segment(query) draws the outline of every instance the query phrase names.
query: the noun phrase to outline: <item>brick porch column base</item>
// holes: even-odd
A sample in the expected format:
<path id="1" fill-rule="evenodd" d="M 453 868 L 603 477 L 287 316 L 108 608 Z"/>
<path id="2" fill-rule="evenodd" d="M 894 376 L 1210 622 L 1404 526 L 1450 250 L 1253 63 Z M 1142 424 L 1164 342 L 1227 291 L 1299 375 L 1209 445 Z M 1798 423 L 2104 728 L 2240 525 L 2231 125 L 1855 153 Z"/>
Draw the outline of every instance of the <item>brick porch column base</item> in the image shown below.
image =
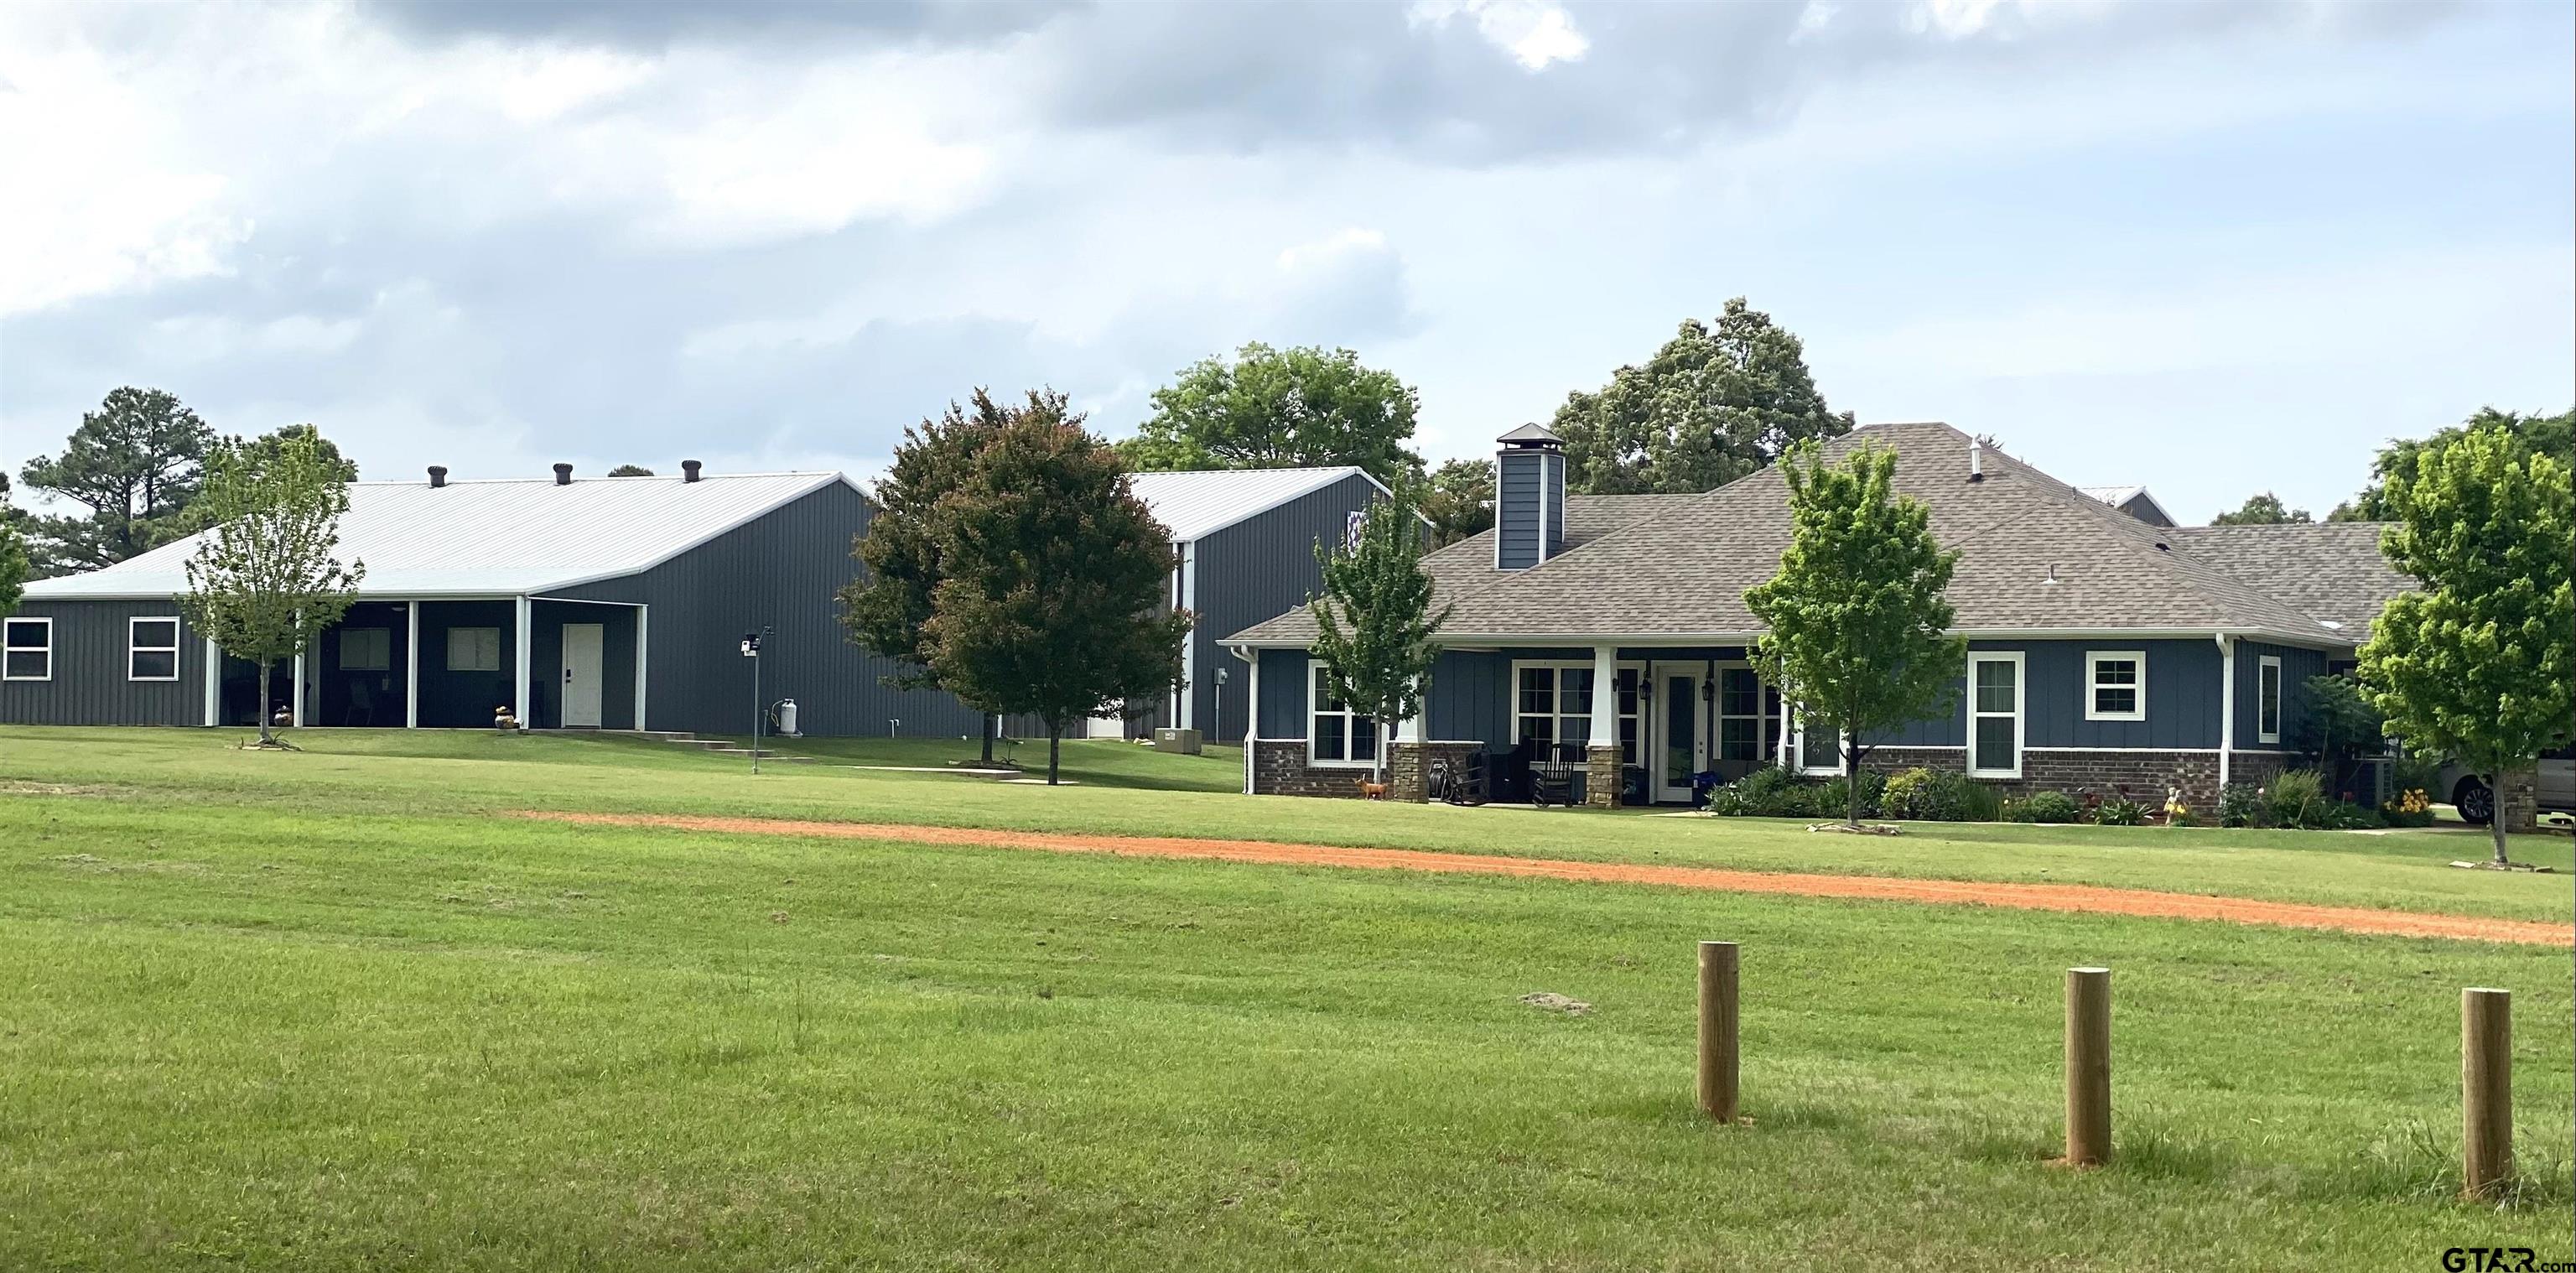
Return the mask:
<path id="1" fill-rule="evenodd" d="M 1589 748 L 1587 760 L 1587 784 L 1585 805 L 1595 808 L 1612 808 L 1618 806 L 1620 794 L 1620 749 L 1615 746 L 1597 746 Z"/>
<path id="2" fill-rule="evenodd" d="M 2537 817 L 2536 770 L 2525 769 L 2500 775 L 2495 800 L 2496 815 L 2509 832 L 2532 832 L 2538 829 Z"/>

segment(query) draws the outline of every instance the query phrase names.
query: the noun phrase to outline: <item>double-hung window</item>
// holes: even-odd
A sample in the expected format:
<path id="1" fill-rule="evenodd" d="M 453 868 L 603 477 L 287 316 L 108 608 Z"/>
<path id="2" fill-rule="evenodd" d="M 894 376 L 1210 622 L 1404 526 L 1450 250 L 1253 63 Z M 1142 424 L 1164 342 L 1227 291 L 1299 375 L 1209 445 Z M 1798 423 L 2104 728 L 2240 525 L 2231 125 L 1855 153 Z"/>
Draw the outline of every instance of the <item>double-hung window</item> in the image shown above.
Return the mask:
<path id="1" fill-rule="evenodd" d="M 52 679 L 51 645 L 52 619 L 45 617 L 8 618 L 0 627 L 0 679 L 12 681 L 48 681 Z"/>
<path id="2" fill-rule="evenodd" d="M 1589 742 L 1595 669 L 1590 665 L 1520 664 L 1517 669 L 1516 741 L 1531 745 L 1536 759 L 1547 759 L 1554 744 L 1582 746 Z"/>
<path id="3" fill-rule="evenodd" d="M 1310 670 L 1309 762 L 1318 765 L 1375 766 L 1379 731 L 1375 719 L 1355 709 L 1335 695 L 1328 669 L 1318 662 Z"/>
<path id="4" fill-rule="evenodd" d="M 2087 680 L 2086 719 L 2094 721 L 2141 721 L 2145 719 L 2144 680 L 2145 656 L 2143 651 L 2088 651 L 2086 655 Z"/>
<path id="5" fill-rule="evenodd" d="M 2278 743 L 2281 739 L 2282 695 L 2282 666 L 2279 656 L 2265 655 L 2258 658 L 2257 715 L 2257 739 L 2263 743 Z"/>
<path id="6" fill-rule="evenodd" d="M 129 681 L 177 681 L 180 620 L 174 616 L 153 617 L 134 617 L 129 620 Z"/>
<path id="7" fill-rule="evenodd" d="M 2020 778 L 2022 769 L 2024 656 L 2018 651 L 1981 651 L 1968 654 L 1969 705 L 1969 773 L 1977 777 Z"/>

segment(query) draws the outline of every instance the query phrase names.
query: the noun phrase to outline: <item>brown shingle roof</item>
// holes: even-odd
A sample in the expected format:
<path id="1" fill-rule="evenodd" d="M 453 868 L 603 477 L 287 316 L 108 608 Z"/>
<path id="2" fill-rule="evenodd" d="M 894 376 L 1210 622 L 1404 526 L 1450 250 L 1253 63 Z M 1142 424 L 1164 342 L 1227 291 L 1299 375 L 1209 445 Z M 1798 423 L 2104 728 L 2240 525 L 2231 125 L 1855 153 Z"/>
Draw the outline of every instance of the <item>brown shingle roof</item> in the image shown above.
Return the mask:
<path id="1" fill-rule="evenodd" d="M 2380 551 L 2384 522 L 2329 522 L 2175 528 L 2170 534 L 2191 554 L 2316 618 L 2342 625 L 2342 636 L 2356 644 L 2367 637 L 2368 628 L 2391 598 L 2416 588 L 2415 581 L 2398 571 Z"/>
<path id="2" fill-rule="evenodd" d="M 1896 449 L 1896 488 L 1928 505 L 1936 538 L 1962 554 L 1949 594 L 1962 631 L 2232 631 L 2314 644 L 2345 644 L 2360 637 L 2324 626 L 2287 598 L 2191 552 L 2169 529 L 2150 526 L 1996 450 L 1985 450 L 1984 481 L 1968 482 L 1968 435 L 1943 423 L 1866 426 L 1827 445 L 1831 456 L 1867 442 Z M 1740 637 L 1760 630 L 1742 594 L 1774 573 L 1790 536 L 1785 484 L 1777 470 L 1763 470 L 1700 496 L 1569 497 L 1567 550 L 1527 571 L 1494 570 L 1490 535 L 1472 538 L 1425 559 L 1435 581 L 1435 604 L 1456 603 L 1444 640 Z M 1252 644 L 1304 645 L 1314 636 L 1311 619 L 1300 609 L 1231 637 Z"/>

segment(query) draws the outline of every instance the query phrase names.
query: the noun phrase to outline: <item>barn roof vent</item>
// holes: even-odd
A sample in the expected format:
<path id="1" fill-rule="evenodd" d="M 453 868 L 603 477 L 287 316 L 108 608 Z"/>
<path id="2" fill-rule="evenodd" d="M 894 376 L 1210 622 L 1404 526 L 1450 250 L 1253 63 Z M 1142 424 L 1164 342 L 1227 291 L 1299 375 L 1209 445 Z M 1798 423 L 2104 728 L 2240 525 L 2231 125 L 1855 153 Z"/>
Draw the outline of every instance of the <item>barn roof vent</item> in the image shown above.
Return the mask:
<path id="1" fill-rule="evenodd" d="M 449 471 L 446 466 L 432 465 L 427 467 L 428 483 L 429 487 L 433 489 L 443 488 L 446 483 L 447 475 Z"/>
<path id="2" fill-rule="evenodd" d="M 701 480 L 701 470 L 703 466 L 701 461 L 692 459 L 682 461 L 683 477 L 684 483 L 695 483 Z"/>
<path id="3" fill-rule="evenodd" d="M 569 485 L 572 481 L 573 466 L 568 463 L 557 463 L 552 466 L 556 485 Z"/>

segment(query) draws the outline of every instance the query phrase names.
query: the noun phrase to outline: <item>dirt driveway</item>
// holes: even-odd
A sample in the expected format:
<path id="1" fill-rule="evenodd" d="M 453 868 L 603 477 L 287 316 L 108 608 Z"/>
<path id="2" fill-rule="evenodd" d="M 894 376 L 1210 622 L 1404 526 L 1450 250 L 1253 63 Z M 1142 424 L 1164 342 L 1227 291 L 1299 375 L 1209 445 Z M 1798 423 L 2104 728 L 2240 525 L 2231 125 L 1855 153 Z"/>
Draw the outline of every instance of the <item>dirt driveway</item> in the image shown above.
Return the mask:
<path id="1" fill-rule="evenodd" d="M 2554 923 L 2315 905 L 2080 885 L 1953 881 L 1729 870 L 1718 868 L 1596 862 L 1234 840 L 1011 831 L 910 825 L 668 815 L 519 811 L 519 817 L 587 825 L 663 828 L 719 833 L 836 838 L 1028 850 L 1362 869 L 1388 869 L 1652 885 L 1707 890 L 2205 920 L 2362 933 L 2563 946 L 2576 945 L 2576 928 Z"/>

